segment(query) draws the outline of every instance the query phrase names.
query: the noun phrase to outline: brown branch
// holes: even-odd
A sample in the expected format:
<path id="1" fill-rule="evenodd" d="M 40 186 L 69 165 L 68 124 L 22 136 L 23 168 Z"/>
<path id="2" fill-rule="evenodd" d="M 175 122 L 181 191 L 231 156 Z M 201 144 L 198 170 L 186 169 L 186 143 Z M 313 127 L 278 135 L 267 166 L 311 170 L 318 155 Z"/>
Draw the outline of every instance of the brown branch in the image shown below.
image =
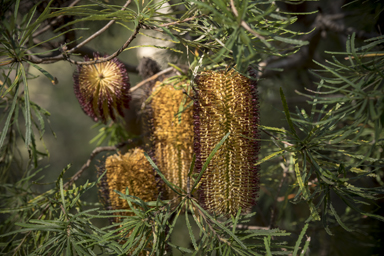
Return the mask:
<path id="1" fill-rule="evenodd" d="M 36 37 L 51 28 L 61 20 L 64 16 L 65 15 L 61 15 L 59 16 L 43 28 L 35 32 L 32 36 L 32 37 Z M 82 0 L 75 0 L 75 1 L 71 3 L 68 7 L 72 7 L 76 5 L 77 3 L 81 1 Z"/>
<path id="2" fill-rule="evenodd" d="M 61 60 L 66 60 L 72 64 L 81 65 L 88 65 L 108 61 L 116 57 L 127 48 L 139 32 L 141 25 L 139 22 L 132 34 L 124 44 L 121 48 L 111 55 L 105 58 L 101 58 L 96 60 L 88 61 L 76 61 L 69 58 L 69 54 L 74 52 L 98 36 L 103 32 L 115 22 L 115 20 L 112 20 L 106 24 L 104 27 L 70 50 L 66 51 L 62 54 L 52 57 L 40 58 L 36 56 L 30 55 L 28 56 L 28 60 L 36 64 L 41 64 L 50 63 Z M 128 0 L 121 10 L 125 10 L 127 6 L 131 3 L 132 0 Z"/>
<path id="3" fill-rule="evenodd" d="M 255 37 L 265 40 L 265 38 L 256 32 L 257 31 L 252 30 L 246 22 L 242 20 L 241 22 L 241 26 L 246 30 L 255 36 Z M 238 12 L 234 4 L 234 1 L 232 0 L 230 0 L 231 9 L 235 16 L 238 17 Z"/>
<path id="4" fill-rule="evenodd" d="M 345 14 L 326 14 L 318 13 L 310 28 L 316 30 L 302 37 L 302 40 L 310 41 L 308 45 L 302 47 L 298 53 L 290 56 L 281 58 L 281 57 L 272 56 L 263 63 L 263 68 L 259 73 L 259 77 L 264 78 L 272 77 L 282 73 L 281 71 L 277 71 L 272 69 L 281 69 L 285 72 L 292 69 L 297 69 L 312 65 L 312 60 L 318 45 L 321 39 L 321 31 L 332 31 L 338 33 L 349 34 L 356 33 L 356 37 L 364 39 L 371 38 L 379 35 L 375 33 L 369 33 L 352 28 L 336 22 L 334 21 L 345 17 Z M 285 53 L 289 53 L 292 49 L 282 52 Z"/>
<path id="5" fill-rule="evenodd" d="M 115 20 L 111 20 L 102 28 L 95 33 L 79 44 L 71 49 L 71 50 L 67 52 L 68 54 L 73 53 L 77 49 L 83 46 L 88 43 L 92 40 L 98 36 L 106 30 L 114 23 L 115 23 Z M 133 0 L 128 0 L 125 4 L 121 9 L 121 11 L 124 11 L 128 6 L 131 2 Z"/>
<path id="6" fill-rule="evenodd" d="M 88 65 L 105 62 L 110 60 L 116 57 L 122 52 L 126 49 L 136 36 L 140 30 L 141 24 L 139 23 L 136 27 L 133 33 L 124 44 L 121 48 L 111 55 L 107 57 L 103 58 L 100 58 L 96 60 L 88 61 L 78 61 L 71 59 L 66 55 L 68 54 L 61 54 L 55 57 L 41 58 L 31 55 L 28 56 L 28 60 L 33 63 L 38 64 L 45 64 L 55 62 L 61 60 L 66 60 L 71 63 L 73 64 L 80 65 Z"/>
<path id="7" fill-rule="evenodd" d="M 131 93 L 140 87 L 148 82 L 156 79 L 161 75 L 165 74 L 173 70 L 174 68 L 172 67 L 170 67 L 146 79 L 139 83 L 135 86 L 130 89 L 130 91 Z"/>
<path id="8" fill-rule="evenodd" d="M 86 169 L 90 167 L 91 162 L 96 155 L 102 152 L 107 151 L 115 151 L 122 147 L 135 141 L 134 139 L 131 139 L 125 142 L 121 143 L 120 143 L 114 146 L 110 146 L 98 147 L 94 149 L 90 155 L 90 156 L 87 161 L 81 168 L 78 172 L 73 175 L 70 180 L 63 185 L 63 188 L 66 189 L 72 185 L 82 174 Z"/>

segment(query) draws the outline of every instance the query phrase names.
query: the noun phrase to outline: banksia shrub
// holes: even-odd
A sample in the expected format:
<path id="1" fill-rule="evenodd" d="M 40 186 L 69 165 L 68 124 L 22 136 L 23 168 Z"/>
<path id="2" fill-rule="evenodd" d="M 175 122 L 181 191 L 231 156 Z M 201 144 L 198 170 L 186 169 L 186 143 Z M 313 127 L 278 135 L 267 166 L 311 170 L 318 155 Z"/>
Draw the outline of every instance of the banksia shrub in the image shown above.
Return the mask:
<path id="1" fill-rule="evenodd" d="M 150 105 L 152 110 L 151 131 L 151 140 L 153 156 L 157 165 L 160 170 L 170 182 L 187 191 L 187 177 L 192 159 L 193 155 L 193 124 L 192 107 L 184 109 L 190 100 L 185 103 L 182 113 L 179 113 L 179 108 L 185 95 L 181 89 L 175 89 L 174 85 L 168 84 L 161 87 L 159 81 L 154 89 L 153 97 Z M 168 196 L 171 199 L 177 195 L 169 188 L 167 188 Z"/>
<path id="2" fill-rule="evenodd" d="M 136 148 L 130 150 L 124 155 L 117 154 L 108 157 L 105 162 L 105 168 L 107 171 L 101 182 L 100 190 L 102 199 L 107 208 L 112 210 L 129 209 L 127 201 L 121 198 L 114 190 L 119 191 L 124 194 L 128 186 L 130 196 L 131 195 L 138 197 L 147 202 L 152 201 L 156 201 L 159 194 L 159 190 L 154 172 L 150 164 L 145 157 L 143 149 Z M 114 220 L 117 222 L 120 220 L 116 219 Z M 120 215 L 123 213 L 118 213 L 116 214 Z"/>
<path id="3" fill-rule="evenodd" d="M 114 109 L 123 117 L 123 108 L 128 108 L 131 97 L 129 92 L 130 86 L 128 74 L 123 63 L 121 63 L 116 57 L 110 61 L 88 65 L 78 65 L 73 77 L 74 81 L 74 91 L 83 111 L 95 121 L 101 120 L 104 124 L 109 116 L 115 121 Z M 94 53 L 94 60 L 100 59 L 99 53 Z M 88 57 L 84 57 L 86 61 L 90 60 Z"/>
<path id="4" fill-rule="evenodd" d="M 197 90 L 194 106 L 194 118 L 195 140 L 194 148 L 196 155 L 196 171 L 200 172 L 204 163 L 214 148 L 229 131 L 230 135 L 212 159 L 207 169 L 202 177 L 199 189 L 199 199 L 205 208 L 216 214 L 235 215 L 241 206 L 243 212 L 247 212 L 255 204 L 258 190 L 258 169 L 256 165 L 259 148 L 257 140 L 258 134 L 257 125 L 259 121 L 256 82 L 232 70 L 233 71 L 211 71 L 203 72 L 196 78 Z"/>

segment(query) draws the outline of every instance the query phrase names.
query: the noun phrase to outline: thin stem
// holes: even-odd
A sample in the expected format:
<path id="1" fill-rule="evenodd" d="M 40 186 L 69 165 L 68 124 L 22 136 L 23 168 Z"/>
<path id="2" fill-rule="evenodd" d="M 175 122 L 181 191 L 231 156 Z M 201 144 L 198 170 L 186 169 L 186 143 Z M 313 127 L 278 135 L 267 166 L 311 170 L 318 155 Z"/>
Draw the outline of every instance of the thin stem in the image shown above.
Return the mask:
<path id="1" fill-rule="evenodd" d="M 127 144 L 129 144 L 135 141 L 134 139 L 130 139 L 130 140 L 118 144 L 113 146 L 109 146 L 99 147 L 95 148 L 90 155 L 90 156 L 86 162 L 81 168 L 78 172 L 73 175 L 70 180 L 63 185 L 63 188 L 66 189 L 72 185 L 82 174 L 90 165 L 92 160 L 94 159 L 97 154 L 106 151 L 115 151 Z"/>
<path id="2" fill-rule="evenodd" d="M 43 28 L 42 29 L 35 32 L 32 36 L 32 37 L 36 37 L 41 34 L 48 30 L 49 29 L 54 25 L 58 23 L 58 21 L 64 17 L 64 15 L 61 15 L 59 16 Z M 68 7 L 72 7 L 74 6 L 82 0 L 75 0 L 75 1 L 71 3 Z"/>
<path id="3" fill-rule="evenodd" d="M 127 48 L 139 32 L 141 25 L 139 22 L 132 34 L 124 44 L 121 48 L 111 55 L 105 58 L 100 58 L 96 60 L 88 61 L 76 61 L 69 58 L 69 54 L 74 52 L 76 50 L 92 40 L 98 36 L 103 32 L 115 22 L 115 20 L 112 20 L 106 24 L 104 27 L 79 44 L 70 50 L 64 52 L 64 53 L 54 57 L 41 58 L 31 55 L 27 56 L 32 63 L 39 64 L 50 63 L 61 60 L 66 60 L 73 64 L 80 65 L 87 65 L 104 62 L 108 61 L 116 57 Z M 128 0 L 121 10 L 125 10 L 127 6 L 131 3 L 132 0 Z"/>
<path id="4" fill-rule="evenodd" d="M 143 85 L 148 82 L 158 78 L 159 76 L 167 73 L 173 70 L 173 67 L 170 67 L 146 79 L 139 83 L 135 86 L 130 89 L 130 92 L 132 92 L 136 90 Z"/>
<path id="5" fill-rule="evenodd" d="M 92 40 L 98 36 L 106 30 L 114 23 L 115 23 L 115 20 L 110 20 L 105 26 L 95 33 L 79 44 L 73 48 L 69 51 L 67 52 L 68 54 L 72 53 L 77 49 L 83 46 L 88 43 Z M 121 11 L 125 10 L 131 2 L 133 0 L 128 0 L 125 4 L 121 9 Z"/>
<path id="6" fill-rule="evenodd" d="M 35 56 L 31 55 L 28 56 L 30 62 L 37 64 L 45 64 L 55 62 L 61 60 L 66 60 L 71 63 L 73 64 L 80 65 L 88 65 L 105 62 L 110 60 L 116 57 L 122 52 L 126 49 L 136 36 L 140 30 L 141 24 L 139 23 L 136 27 L 133 33 L 124 44 L 121 48 L 111 55 L 107 57 L 104 58 L 100 58 L 96 60 L 88 61 L 76 61 L 72 59 L 70 59 L 68 55 L 67 57 L 67 51 L 65 55 L 61 54 L 57 56 L 53 57 L 45 58 L 39 58 Z"/>
<path id="7" fill-rule="evenodd" d="M 252 30 L 246 22 L 242 20 L 241 22 L 241 26 L 256 37 L 264 40 L 266 39 L 255 31 L 253 30 Z M 230 0 L 230 3 L 232 11 L 237 18 L 238 16 L 238 12 L 234 4 L 233 0 Z"/>

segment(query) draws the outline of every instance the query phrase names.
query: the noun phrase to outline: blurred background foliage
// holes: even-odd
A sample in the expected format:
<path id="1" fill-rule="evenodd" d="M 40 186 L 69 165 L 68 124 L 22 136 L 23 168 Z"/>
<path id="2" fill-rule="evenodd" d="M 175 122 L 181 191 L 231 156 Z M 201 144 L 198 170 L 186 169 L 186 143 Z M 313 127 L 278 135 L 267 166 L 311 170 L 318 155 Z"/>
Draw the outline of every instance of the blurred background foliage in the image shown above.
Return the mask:
<path id="1" fill-rule="evenodd" d="M 104 126 L 91 127 L 96 124 L 83 113 L 73 92 L 72 74 L 77 65 L 64 60 L 42 65 L 31 56 L 55 56 L 73 47 L 99 30 L 113 17 L 118 17 L 116 22 L 96 38 L 70 55 L 72 60 L 82 60 L 78 55 L 89 55 L 93 51 L 111 55 L 122 46 L 137 25 L 134 21 L 140 18 L 145 25 L 136 38 L 118 57 L 127 67 L 132 87 L 147 77 L 136 68 L 145 56 L 157 61 L 162 69 L 169 68 L 168 62 L 178 66 L 191 77 L 195 67 L 217 68 L 236 65 L 239 72 L 245 73 L 249 65 L 259 72 L 258 85 L 261 124 L 267 132 L 261 132 L 261 149 L 259 160 L 281 150 L 282 152 L 261 163 L 259 200 L 248 225 L 288 231 L 292 236 L 274 237 L 276 243 L 284 241 L 293 246 L 308 219 L 312 215 L 305 239 L 311 243 L 306 255 L 382 255 L 384 251 L 382 239 L 384 235 L 383 211 L 380 207 L 383 203 L 383 129 L 384 116 L 383 81 L 384 5 L 380 0 L 362 1 L 335 0 L 331 1 L 234 1 L 238 16 L 229 1 L 132 1 L 124 15 L 117 12 L 126 1 L 51 1 L 49 9 L 47 1 L 25 1 L 1 0 L 2 35 L 1 58 L 2 71 L 1 128 L 5 127 L 15 93 L 19 84 L 12 82 L 23 77 L 16 67 L 22 63 L 28 70 L 29 101 L 47 110 L 51 115 L 44 115 L 44 141 L 40 140 L 38 128 L 32 128 L 36 145 L 36 162 L 30 144 L 25 147 L 28 119 L 22 118 L 27 96 L 19 93 L 20 104 L 19 127 L 6 132 L 1 150 L 1 234 L 19 229 L 13 223 L 24 223 L 25 232 L 16 238 L 17 232 L 1 238 L 1 252 L 5 255 L 16 247 L 8 241 L 21 241 L 28 230 L 27 222 L 41 214 L 47 219 L 65 220 L 65 216 L 57 210 L 45 211 L 47 203 L 59 205 L 64 192 L 60 188 L 60 176 L 66 183 L 80 169 L 89 157 L 97 142 L 89 143 L 97 134 L 104 134 Z M 106 155 L 100 154 L 94 158 L 89 168 L 76 181 L 78 191 L 88 190 L 79 203 L 81 211 L 99 206 L 96 184 L 80 186 L 88 181 L 95 182 L 97 178 L 95 165 L 100 165 Z M 172 235 L 172 243 L 191 249 L 193 245 L 184 221 L 181 217 Z M 23 37 L 30 17 L 33 23 L 40 14 L 42 18 L 40 29 L 49 24 L 55 24 L 41 35 Z M 316 155 L 311 159 L 329 167 L 328 177 L 308 162 L 311 158 L 303 152 L 316 142 Z M 332 123 L 317 123 L 321 130 L 304 145 L 299 143 L 316 127 L 316 122 L 331 110 Z M 134 136 L 140 125 L 132 112 L 126 112 L 130 137 Z M 32 48 L 24 53 L 8 51 L 10 44 L 24 41 L 23 50 L 40 43 L 40 47 Z M 107 219 L 84 215 L 83 221 L 89 217 L 98 228 L 109 225 Z M 276 23 L 269 24 L 263 15 L 244 15 L 259 9 L 270 14 Z M 170 27 L 160 25 L 187 19 L 199 15 L 198 22 L 180 22 L 180 26 Z M 346 192 L 343 178 L 351 180 L 357 190 Z M 331 141 L 341 137 L 339 147 L 330 153 Z M 350 193 L 348 199 L 354 201 L 349 207 L 339 195 L 343 193 Z M 316 217 L 311 207 L 320 208 L 321 221 L 315 221 Z M 34 63 L 51 75 L 45 76 L 29 62 Z M 79 6 L 90 6 L 76 9 L 64 8 L 74 2 Z M 242 20 L 251 25 L 252 32 L 241 26 Z M 280 87 L 285 95 L 287 108 L 283 107 Z M 31 243 L 38 244 L 45 239 L 42 234 Z M 199 229 L 189 217 L 197 237 Z M 75 202 L 70 211 L 75 212 L 76 200 L 69 199 L 68 203 Z M 19 255 L 33 252 L 19 248 Z M 24 179 L 40 168 L 40 172 L 31 178 Z M 146 91 L 138 90 L 135 97 L 139 98 Z M 301 175 L 306 184 L 303 188 L 298 179 Z M 317 100 L 317 109 L 307 102 Z M 313 175 L 305 174 L 305 163 Z M 301 198 L 305 191 L 314 197 Z M 9 210 L 23 207 L 27 210 L 13 211 Z M 66 32 L 59 37 L 51 40 L 52 36 Z M 287 109 L 292 113 L 287 123 Z M 39 123 L 38 115 L 33 114 L 34 120 Z M 62 14 L 65 18 L 53 23 Z M 94 250 L 97 254 L 101 249 L 96 246 Z M 142 16 L 135 16 L 139 8 Z M 101 145 L 108 146 L 108 138 Z M 52 75 L 58 82 L 51 83 Z M 371 58 L 361 56 L 372 53 Z M 356 157 L 346 155 L 354 152 Z M 30 12 L 36 7 L 34 16 Z M 90 227 L 84 224 L 84 230 Z"/>

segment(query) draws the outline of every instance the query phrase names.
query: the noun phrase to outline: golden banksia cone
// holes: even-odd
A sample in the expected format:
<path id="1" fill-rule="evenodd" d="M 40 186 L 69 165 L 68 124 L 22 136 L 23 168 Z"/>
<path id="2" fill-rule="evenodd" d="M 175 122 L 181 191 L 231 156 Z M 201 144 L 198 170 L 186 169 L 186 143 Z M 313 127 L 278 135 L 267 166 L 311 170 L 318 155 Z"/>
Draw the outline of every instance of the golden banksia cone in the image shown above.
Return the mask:
<path id="1" fill-rule="evenodd" d="M 123 63 L 122 63 L 116 57 L 110 61 L 88 65 L 78 65 L 73 77 L 74 81 L 74 88 L 75 94 L 84 112 L 95 121 L 101 120 L 105 123 L 109 115 L 114 121 L 115 119 L 114 108 L 123 117 L 123 108 L 128 108 L 131 97 L 129 92 L 130 88 L 129 78 L 127 72 Z M 94 60 L 100 59 L 99 53 L 94 53 Z M 85 57 L 85 61 L 89 61 L 89 57 Z"/>
<path id="2" fill-rule="evenodd" d="M 152 201 L 156 201 L 159 194 L 158 188 L 155 175 L 151 166 L 145 157 L 143 149 L 136 148 L 130 150 L 124 155 L 117 154 L 108 157 L 105 162 L 105 168 L 107 171 L 101 182 L 101 196 L 108 209 L 116 210 L 121 209 L 129 209 L 127 201 L 121 198 L 114 190 L 119 191 L 124 194 L 128 186 L 130 196 L 131 195 L 138 197 L 147 202 Z M 116 219 L 114 220 L 117 222 L 120 220 Z M 118 213 L 116 214 L 120 215 L 123 213 Z"/>
<path id="3" fill-rule="evenodd" d="M 174 85 L 168 84 L 161 87 L 159 81 L 155 86 L 151 106 L 153 117 L 151 121 L 152 129 L 151 140 L 154 159 L 159 169 L 170 182 L 187 191 L 187 177 L 192 159 L 193 153 L 193 112 L 191 107 L 186 109 L 181 113 L 179 113 L 179 108 L 182 101 L 186 97 L 183 93 L 182 89 L 175 89 Z M 167 187 L 167 196 L 171 199 L 177 195 L 171 189 Z M 188 104 L 188 100 L 183 107 L 185 108 Z"/>
<path id="4" fill-rule="evenodd" d="M 256 82 L 232 70 L 233 71 L 212 71 L 202 72 L 196 79 L 197 88 L 196 99 L 194 103 L 194 120 L 195 140 L 194 149 L 196 156 L 196 171 L 200 172 L 204 163 L 214 148 L 229 131 L 230 135 L 212 159 L 207 169 L 202 177 L 199 189 L 199 200 L 206 209 L 216 214 L 235 215 L 241 206 L 243 212 L 247 212 L 255 204 L 259 187 L 258 174 L 258 168 L 255 164 L 258 158 L 259 145 L 257 141 L 258 135 L 257 125 L 259 121 Z"/>

